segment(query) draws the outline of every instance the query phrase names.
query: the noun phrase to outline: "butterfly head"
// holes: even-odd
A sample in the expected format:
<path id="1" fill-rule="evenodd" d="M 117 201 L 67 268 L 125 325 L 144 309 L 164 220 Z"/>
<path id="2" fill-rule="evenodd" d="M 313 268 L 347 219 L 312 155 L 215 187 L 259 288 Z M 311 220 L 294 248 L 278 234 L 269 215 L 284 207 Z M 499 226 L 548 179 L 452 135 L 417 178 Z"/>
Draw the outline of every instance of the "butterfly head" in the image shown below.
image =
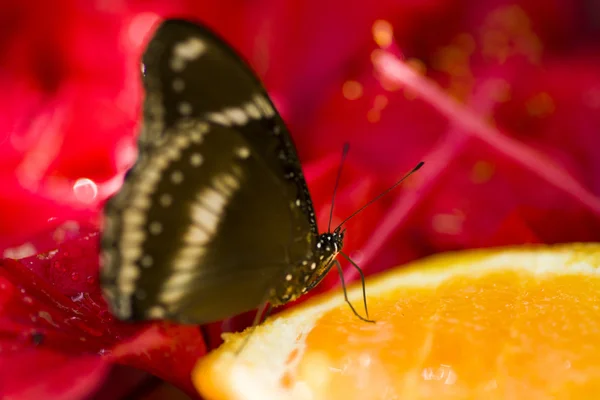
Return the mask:
<path id="1" fill-rule="evenodd" d="M 293 269 L 287 272 L 283 280 L 278 286 L 271 289 L 269 302 L 273 305 L 277 306 L 294 300 L 313 288 L 323 279 L 332 266 L 335 258 L 343 247 L 343 242 L 345 231 L 338 228 L 332 232 L 325 233 L 318 236 L 313 249 L 306 258 Z"/>
<path id="2" fill-rule="evenodd" d="M 341 250 L 343 246 L 343 242 L 345 230 L 341 231 L 337 229 L 332 232 L 326 233 L 319 235 L 316 245 L 315 253 L 320 264 L 329 265 Z"/>

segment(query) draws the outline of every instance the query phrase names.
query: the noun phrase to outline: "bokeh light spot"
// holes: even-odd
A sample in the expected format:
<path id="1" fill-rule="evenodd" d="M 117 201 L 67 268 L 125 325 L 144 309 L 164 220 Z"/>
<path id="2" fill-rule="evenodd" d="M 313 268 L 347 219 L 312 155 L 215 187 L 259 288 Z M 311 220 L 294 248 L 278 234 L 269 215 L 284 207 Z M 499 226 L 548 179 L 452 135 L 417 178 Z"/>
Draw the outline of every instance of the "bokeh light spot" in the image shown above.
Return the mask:
<path id="1" fill-rule="evenodd" d="M 493 175 L 495 171 L 494 165 L 486 161 L 477 161 L 474 165 L 471 172 L 471 181 L 477 184 L 481 184 L 489 181 Z"/>
<path id="2" fill-rule="evenodd" d="M 346 81 L 343 85 L 342 89 L 343 95 L 346 99 L 351 100 L 356 100 L 363 96 L 363 87 L 359 82 L 350 80 L 351 81 Z"/>
<path id="3" fill-rule="evenodd" d="M 543 92 L 534 96 L 527 101 L 526 106 L 528 114 L 532 116 L 542 118 L 547 116 L 551 114 L 555 111 L 555 105 L 553 100 L 549 94 L 545 92 Z"/>
<path id="4" fill-rule="evenodd" d="M 372 31 L 374 39 L 378 46 L 382 48 L 387 48 L 392 44 L 393 40 L 393 29 L 392 25 L 389 21 L 383 20 L 377 20 L 373 25 Z"/>
<path id="5" fill-rule="evenodd" d="M 465 216 L 461 213 L 456 212 L 452 214 L 437 214 L 433 216 L 432 221 L 432 226 L 435 231 L 443 234 L 454 235 L 458 235 L 462 230 L 463 224 Z"/>

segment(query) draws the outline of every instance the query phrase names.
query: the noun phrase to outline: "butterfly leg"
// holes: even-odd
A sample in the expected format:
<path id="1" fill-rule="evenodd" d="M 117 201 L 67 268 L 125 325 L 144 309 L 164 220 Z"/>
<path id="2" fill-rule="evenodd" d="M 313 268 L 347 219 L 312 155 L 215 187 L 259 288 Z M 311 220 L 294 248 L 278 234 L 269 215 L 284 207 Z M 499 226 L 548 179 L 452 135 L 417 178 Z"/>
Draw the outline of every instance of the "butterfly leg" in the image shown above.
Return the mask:
<path id="1" fill-rule="evenodd" d="M 271 314 L 273 308 L 271 304 L 265 301 L 258 309 L 254 318 L 250 333 L 247 334 L 245 338 L 240 347 L 236 350 L 236 355 L 239 355 L 243 349 L 247 344 L 252 334 L 258 325 L 264 320 Z M 264 319 L 262 318 L 265 313 Z"/>
<path id="2" fill-rule="evenodd" d="M 333 262 L 338 270 L 340 277 L 342 285 L 345 300 L 355 315 L 360 319 L 366 322 L 375 323 L 375 321 L 373 320 L 368 319 L 368 315 L 367 313 L 367 318 L 364 317 L 357 313 L 357 312 L 349 300 L 347 294 L 347 292 L 344 278 L 343 271 L 339 262 L 340 261 L 334 260 Z M 363 296 L 365 296 L 365 291 L 364 280 L 363 283 Z M 364 297 L 365 301 L 365 308 L 366 306 L 366 297 Z"/>
<path id="3" fill-rule="evenodd" d="M 362 270 L 349 256 L 342 252 L 339 253 L 345 258 L 346 258 L 351 264 L 358 272 L 360 276 L 361 280 L 362 287 L 363 297 L 364 308 L 366 313 L 366 317 L 369 318 L 369 315 L 367 305 L 366 287 L 364 274 Z"/>

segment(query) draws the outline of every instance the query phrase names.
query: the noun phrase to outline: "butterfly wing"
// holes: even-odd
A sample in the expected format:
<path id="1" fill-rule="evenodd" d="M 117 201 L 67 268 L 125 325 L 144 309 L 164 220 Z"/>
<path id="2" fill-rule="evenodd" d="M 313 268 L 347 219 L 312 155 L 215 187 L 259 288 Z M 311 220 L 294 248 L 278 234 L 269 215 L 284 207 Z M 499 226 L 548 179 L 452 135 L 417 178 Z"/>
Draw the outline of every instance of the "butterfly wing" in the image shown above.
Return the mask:
<path id="1" fill-rule="evenodd" d="M 145 125 L 140 138 L 141 145 L 145 146 L 153 144 L 183 117 L 197 117 L 228 125 L 242 126 L 253 120 L 271 119 L 283 125 L 260 82 L 244 60 L 238 55 L 221 39 L 205 27 L 185 20 L 174 19 L 163 22 L 156 31 L 143 56 L 143 81 L 146 92 L 144 111 Z M 292 146 L 289 156 L 296 158 Z"/>
<path id="2" fill-rule="evenodd" d="M 202 323 L 217 320 L 255 308 L 265 301 L 269 291 L 289 267 L 306 258 L 316 239 L 313 207 L 289 133 L 258 80 L 244 62 L 222 41 L 204 28 L 186 21 L 170 20 L 159 27 L 144 56 L 144 83 L 146 94 L 139 157 L 119 193 L 106 204 L 106 226 L 103 236 L 103 285 L 107 299 L 116 315 L 123 319 L 165 318 L 187 323 Z"/>

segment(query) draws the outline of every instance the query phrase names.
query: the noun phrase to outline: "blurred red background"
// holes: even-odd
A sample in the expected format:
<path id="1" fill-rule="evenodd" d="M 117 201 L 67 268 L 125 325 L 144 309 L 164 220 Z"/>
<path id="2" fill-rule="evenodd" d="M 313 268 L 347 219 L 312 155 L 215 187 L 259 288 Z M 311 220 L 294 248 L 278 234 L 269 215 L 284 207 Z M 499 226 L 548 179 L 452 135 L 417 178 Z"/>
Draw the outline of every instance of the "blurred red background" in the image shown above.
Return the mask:
<path id="1" fill-rule="evenodd" d="M 259 74 L 293 134 L 319 216 L 319 225 L 324 228 L 343 141 L 352 144 L 333 216 L 338 222 L 390 185 L 422 159 L 427 165 L 400 188 L 349 222 L 345 248 L 368 274 L 440 251 L 514 244 L 600 240 L 600 88 L 600 5 L 593 0 L 414 0 L 348 1 L 278 0 L 167 1 L 81 0 L 19 2 L 10 0 L 0 3 L 0 253 L 4 259 L 0 267 L 0 395 L 13 399 L 173 398 L 163 379 L 194 395 L 187 376 L 194 360 L 217 343 L 219 331 L 243 327 L 247 317 L 207 326 L 204 337 L 197 328 L 158 324 L 131 326 L 113 321 L 100 297 L 97 280 L 97 237 L 102 202 L 119 188 L 123 173 L 133 163 L 142 96 L 139 78 L 139 58 L 153 26 L 163 17 L 183 16 L 207 23 L 244 55 Z M 337 285 L 340 279 L 332 273 L 321 290 Z M 147 371 L 162 380 L 148 379 Z"/>

